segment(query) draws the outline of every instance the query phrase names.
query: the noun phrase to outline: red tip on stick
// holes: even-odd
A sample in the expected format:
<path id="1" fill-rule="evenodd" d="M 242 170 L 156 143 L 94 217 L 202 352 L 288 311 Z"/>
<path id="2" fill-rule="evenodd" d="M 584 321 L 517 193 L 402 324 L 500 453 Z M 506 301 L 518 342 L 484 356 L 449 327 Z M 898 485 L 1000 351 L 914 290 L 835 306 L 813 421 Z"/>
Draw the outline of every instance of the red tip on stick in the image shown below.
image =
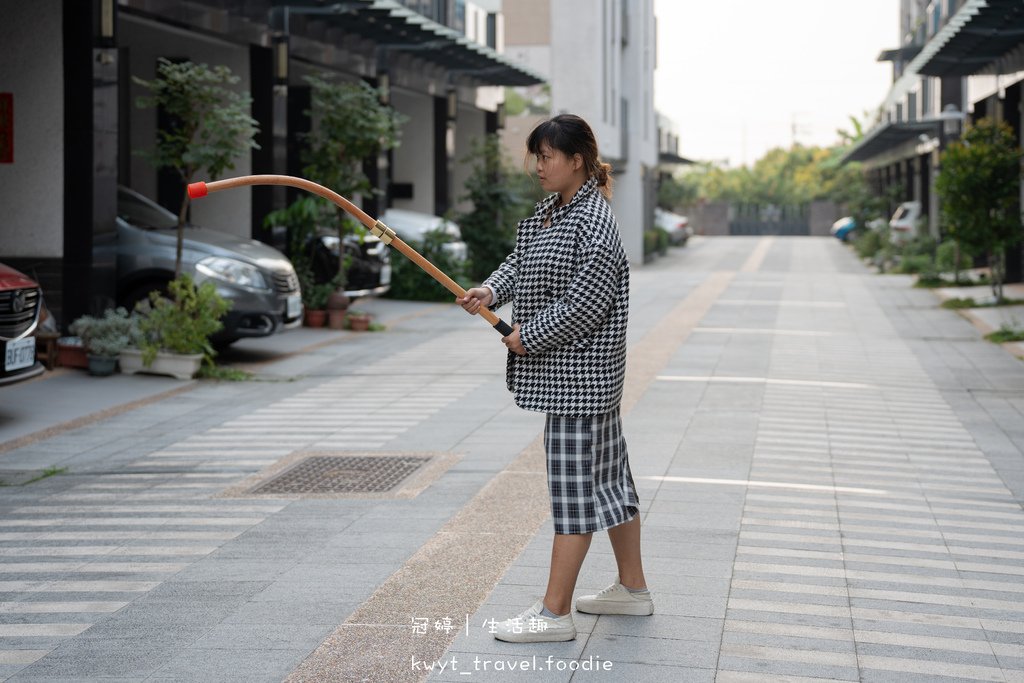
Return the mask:
<path id="1" fill-rule="evenodd" d="M 205 182 L 196 182 L 188 185 L 187 188 L 188 194 L 191 199 L 195 199 L 203 197 L 209 193 Z"/>

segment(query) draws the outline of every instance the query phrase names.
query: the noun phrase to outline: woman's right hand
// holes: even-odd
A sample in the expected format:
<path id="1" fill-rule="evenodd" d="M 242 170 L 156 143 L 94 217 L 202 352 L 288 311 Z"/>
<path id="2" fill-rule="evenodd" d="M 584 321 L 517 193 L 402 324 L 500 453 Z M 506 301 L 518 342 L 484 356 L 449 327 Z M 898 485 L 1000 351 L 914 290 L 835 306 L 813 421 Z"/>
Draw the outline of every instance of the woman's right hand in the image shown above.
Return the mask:
<path id="1" fill-rule="evenodd" d="M 492 296 L 490 288 L 484 287 L 479 287 L 477 288 L 472 288 L 466 291 L 466 296 L 462 298 L 456 298 L 456 303 L 460 304 L 467 312 L 474 315 L 478 313 L 481 307 L 487 307 L 491 305 Z"/>

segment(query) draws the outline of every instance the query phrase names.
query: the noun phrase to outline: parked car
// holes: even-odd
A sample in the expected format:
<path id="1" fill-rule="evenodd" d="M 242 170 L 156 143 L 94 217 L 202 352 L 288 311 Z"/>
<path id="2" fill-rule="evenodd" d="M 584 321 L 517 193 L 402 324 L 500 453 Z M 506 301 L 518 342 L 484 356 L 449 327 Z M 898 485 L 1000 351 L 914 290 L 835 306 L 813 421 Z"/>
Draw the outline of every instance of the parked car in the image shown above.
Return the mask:
<path id="1" fill-rule="evenodd" d="M 437 215 L 402 209 L 390 208 L 385 211 L 380 220 L 393 229 L 400 238 L 415 248 L 422 244 L 427 231 L 442 229 L 448 236 L 450 241 L 443 246 L 443 250 L 456 261 L 465 261 L 468 257 L 468 249 L 466 244 L 462 239 L 460 227 L 455 223 Z"/>
<path id="2" fill-rule="evenodd" d="M 345 253 L 349 257 L 345 277 L 345 294 L 352 300 L 366 296 L 381 295 L 389 291 L 392 271 L 389 248 L 380 240 L 371 234 L 359 235 L 349 234 L 344 237 Z M 306 240 L 305 248 L 313 273 L 314 284 L 323 284 L 329 282 L 337 275 L 340 261 L 339 245 L 343 243 L 335 232 L 320 232 Z"/>
<path id="3" fill-rule="evenodd" d="M 918 236 L 918 224 L 921 218 L 922 204 L 917 201 L 908 201 L 900 204 L 889 221 L 890 235 L 890 241 L 894 244 L 902 244 L 910 241 Z"/>
<path id="4" fill-rule="evenodd" d="M 43 308 L 42 291 L 37 283 L 13 268 L 0 264 L 0 348 L 3 352 L 3 364 L 0 368 L 0 386 L 35 377 L 44 371 L 43 365 L 36 360 L 36 343 L 33 334 L 39 324 Z"/>
<path id="5" fill-rule="evenodd" d="M 302 309 L 299 282 L 292 264 L 281 252 L 260 242 L 188 224 L 184 231 L 182 269 L 193 276 L 197 283 L 211 280 L 216 286 L 219 294 L 231 302 L 232 308 L 223 319 L 224 327 L 213 339 L 220 345 L 225 345 L 243 337 L 267 336 L 286 326 L 297 326 L 301 323 Z M 116 232 L 96 244 L 97 252 L 113 251 L 117 259 L 117 302 L 130 309 L 139 301 L 146 299 L 150 291 L 163 289 L 174 276 L 177 232 L 177 219 L 175 215 L 142 195 L 125 187 L 118 188 Z"/>
<path id="6" fill-rule="evenodd" d="M 669 234 L 671 243 L 677 246 L 685 246 L 689 238 L 693 235 L 693 231 L 689 224 L 688 218 L 684 216 L 656 207 L 654 210 L 655 224 L 659 227 L 665 230 Z"/>

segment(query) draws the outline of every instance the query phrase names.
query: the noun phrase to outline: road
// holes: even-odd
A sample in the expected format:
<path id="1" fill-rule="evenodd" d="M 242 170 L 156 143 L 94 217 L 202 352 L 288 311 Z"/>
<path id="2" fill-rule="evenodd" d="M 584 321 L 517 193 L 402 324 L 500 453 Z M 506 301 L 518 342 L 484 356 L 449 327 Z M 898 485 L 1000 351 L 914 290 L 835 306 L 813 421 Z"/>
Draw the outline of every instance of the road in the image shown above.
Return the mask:
<path id="1" fill-rule="evenodd" d="M 385 333 L 336 335 L 310 347 L 307 333 L 242 344 L 232 357 L 257 371 L 257 382 L 192 384 L 152 400 L 0 449 L 0 471 L 67 470 L 30 484 L 0 488 L 0 680 L 142 681 L 519 680 L 757 681 L 762 680 L 1024 681 L 1024 366 L 905 277 L 871 275 L 844 246 L 823 238 L 702 238 L 633 273 L 624 423 L 643 513 L 645 564 L 657 611 L 650 618 L 576 616 L 579 637 L 565 644 L 515 645 L 493 641 L 485 622 L 519 613 L 544 592 L 551 534 L 539 441 L 544 417 L 516 409 L 504 386 L 504 350 L 493 331 L 453 306 L 380 301 L 371 305 L 389 326 Z M 284 493 L 253 493 L 310 456 L 341 480 L 392 471 L 401 484 L 390 490 L 299 495 L 314 475 L 290 477 Z M 606 538 L 596 538 L 578 584 L 580 593 L 602 588 L 614 579 L 615 565 Z M 53 377 L 20 394 L 24 406 L 82 377 Z M 325 461 L 347 455 L 371 460 Z"/>

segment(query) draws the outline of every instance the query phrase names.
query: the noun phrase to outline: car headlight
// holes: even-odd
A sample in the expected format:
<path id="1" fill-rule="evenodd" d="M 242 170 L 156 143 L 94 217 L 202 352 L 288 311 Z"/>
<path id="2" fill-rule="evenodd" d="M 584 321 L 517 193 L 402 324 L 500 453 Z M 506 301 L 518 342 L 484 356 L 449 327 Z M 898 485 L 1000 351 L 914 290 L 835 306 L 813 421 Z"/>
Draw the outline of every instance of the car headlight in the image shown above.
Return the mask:
<path id="1" fill-rule="evenodd" d="M 237 286 L 263 290 L 270 289 L 260 271 L 255 266 L 234 259 L 223 257 L 207 257 L 197 263 L 196 270 L 204 275 L 224 281 Z"/>

